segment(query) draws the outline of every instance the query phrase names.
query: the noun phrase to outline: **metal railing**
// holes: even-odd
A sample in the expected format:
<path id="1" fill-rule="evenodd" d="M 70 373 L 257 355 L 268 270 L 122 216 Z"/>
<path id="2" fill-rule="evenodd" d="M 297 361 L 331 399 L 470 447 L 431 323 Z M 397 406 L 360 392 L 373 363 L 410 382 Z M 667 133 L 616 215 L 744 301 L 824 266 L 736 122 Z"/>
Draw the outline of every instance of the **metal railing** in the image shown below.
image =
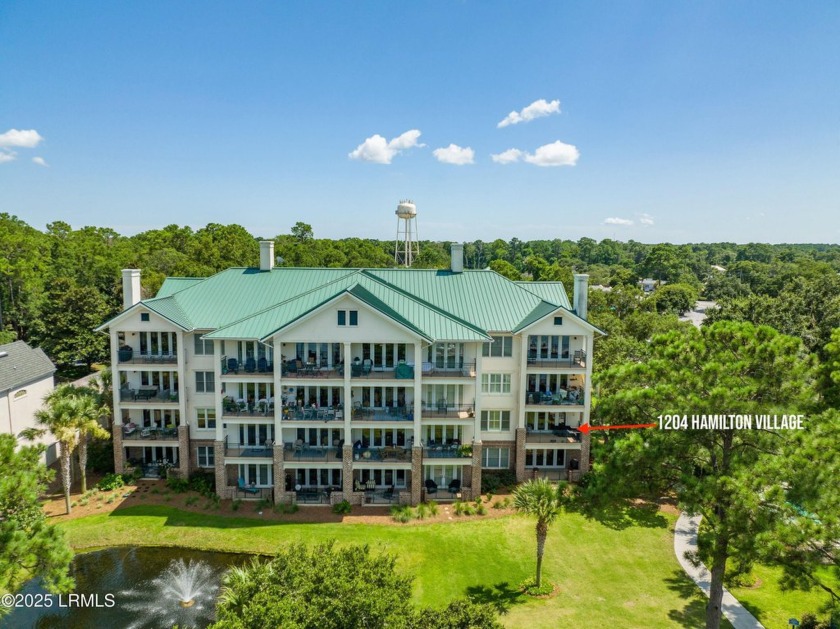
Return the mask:
<path id="1" fill-rule="evenodd" d="M 274 370 L 274 364 L 264 357 L 256 358 L 248 358 L 243 361 L 233 357 L 222 356 L 221 361 L 221 371 L 222 375 L 240 374 L 251 375 L 272 375 Z"/>
<path id="2" fill-rule="evenodd" d="M 178 432 L 177 427 L 162 428 L 148 427 L 142 427 L 132 424 L 125 424 L 123 427 L 123 440 L 163 440 L 178 441 Z"/>
<path id="3" fill-rule="evenodd" d="M 526 443 L 534 444 L 551 443 L 579 443 L 581 440 L 581 433 L 575 428 L 559 428 L 548 430 L 535 430 L 528 428 L 526 434 Z"/>
<path id="4" fill-rule="evenodd" d="M 229 441 L 226 435 L 224 443 L 225 456 L 245 457 L 266 458 L 272 458 L 274 442 L 269 440 L 262 444 L 243 444 L 236 442 Z"/>
<path id="5" fill-rule="evenodd" d="M 150 352 L 142 353 L 136 353 L 132 350 L 118 350 L 118 362 L 121 364 L 177 364 L 177 352 L 165 353 L 154 353 Z"/>
<path id="6" fill-rule="evenodd" d="M 572 406 L 584 404 L 584 394 L 581 392 L 570 392 L 565 395 L 561 394 L 552 394 L 536 392 L 527 392 L 525 401 L 527 405 L 560 406 Z"/>
<path id="7" fill-rule="evenodd" d="M 318 446 L 314 445 L 285 443 L 284 448 L 284 463 L 305 462 L 330 462 L 342 460 L 342 453 L 340 449 L 336 447 Z"/>
<path id="8" fill-rule="evenodd" d="M 447 377 L 459 378 L 464 377 L 475 377 L 476 373 L 476 364 L 474 360 L 473 362 L 465 362 L 454 365 L 437 366 L 432 363 L 423 363 L 422 368 L 422 375 L 427 378 L 432 377 L 436 378 Z"/>
<path id="9" fill-rule="evenodd" d="M 425 418 L 441 418 L 468 419 L 474 417 L 474 405 L 458 405 L 448 404 L 444 401 L 428 405 L 424 404 L 421 408 L 421 416 Z"/>
<path id="10" fill-rule="evenodd" d="M 551 358 L 537 357 L 534 355 L 529 355 L 527 362 L 528 367 L 557 368 L 573 368 L 577 367 L 582 368 L 586 368 L 586 351 L 578 350 L 566 357 Z"/>
<path id="11" fill-rule="evenodd" d="M 407 462 L 411 462 L 411 449 L 406 447 L 396 446 L 369 447 L 354 448 L 353 453 L 353 457 L 355 461 L 364 462 L 375 462 L 386 461 Z"/>
<path id="12" fill-rule="evenodd" d="M 423 448 L 423 459 L 463 459 L 472 457 L 472 447 L 469 445 L 448 445 L 434 446 L 428 445 Z"/>
<path id="13" fill-rule="evenodd" d="M 138 402 L 155 404 L 168 403 L 178 403 L 179 399 L 177 391 L 172 391 L 168 389 L 146 388 L 142 387 L 138 389 L 120 389 L 120 400 L 123 402 Z"/>
<path id="14" fill-rule="evenodd" d="M 352 421 L 413 421 L 413 414 L 408 406 L 403 407 L 388 407 L 384 408 L 366 407 L 362 407 L 354 408 L 352 412 Z"/>

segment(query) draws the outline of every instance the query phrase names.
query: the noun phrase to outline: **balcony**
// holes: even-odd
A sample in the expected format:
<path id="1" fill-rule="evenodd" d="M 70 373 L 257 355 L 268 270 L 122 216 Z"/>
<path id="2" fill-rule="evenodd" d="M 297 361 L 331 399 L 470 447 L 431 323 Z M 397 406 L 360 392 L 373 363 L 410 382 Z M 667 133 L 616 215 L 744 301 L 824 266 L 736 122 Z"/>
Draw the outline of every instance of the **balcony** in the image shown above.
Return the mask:
<path id="1" fill-rule="evenodd" d="M 404 380 L 413 381 L 414 377 L 414 366 L 403 362 L 393 367 L 375 367 L 369 359 L 362 362 L 351 364 L 351 378 L 360 378 L 380 380 Z"/>
<path id="2" fill-rule="evenodd" d="M 120 389 L 120 402 L 154 404 L 177 404 L 179 400 L 178 392 L 167 389 L 159 389 L 154 386 L 141 386 L 137 389 L 127 388 Z"/>
<path id="3" fill-rule="evenodd" d="M 435 445 L 430 442 L 423 449 L 423 456 L 424 460 L 429 459 L 433 459 L 437 460 L 444 459 L 472 459 L 472 445 L 460 445 L 460 443 L 452 443 Z"/>
<path id="4" fill-rule="evenodd" d="M 307 444 L 303 443 L 299 440 L 295 443 L 288 442 L 284 444 L 284 463 L 307 462 L 342 462 L 342 452 L 340 448 Z"/>
<path id="5" fill-rule="evenodd" d="M 343 410 L 340 408 L 319 408 L 292 406 L 283 408 L 283 421 L 343 421 Z"/>
<path id="6" fill-rule="evenodd" d="M 421 414 L 422 418 L 437 418 L 460 419 L 469 419 L 474 417 L 474 405 L 450 405 L 444 400 L 431 405 L 423 405 L 421 409 Z"/>
<path id="7" fill-rule="evenodd" d="M 352 421 L 388 421 L 392 422 L 397 421 L 413 421 L 413 414 L 410 406 L 378 408 L 372 407 L 360 407 L 353 408 L 352 415 Z"/>
<path id="8" fill-rule="evenodd" d="M 226 436 L 224 444 L 225 457 L 242 457 L 265 458 L 273 458 L 273 448 L 274 442 L 268 439 L 263 445 L 253 444 L 243 444 L 231 441 L 230 442 Z"/>
<path id="9" fill-rule="evenodd" d="M 300 361 L 289 361 L 282 365 L 282 377 L 285 379 L 343 379 L 344 375 L 343 366 L 334 367 L 324 366 L 320 366 L 315 363 L 304 363 Z"/>
<path id="10" fill-rule="evenodd" d="M 135 353 L 132 348 L 126 346 L 122 349 L 118 350 L 118 363 L 121 365 L 177 365 L 177 353 L 153 353 L 149 352 L 145 353 Z"/>
<path id="11" fill-rule="evenodd" d="M 410 448 L 395 446 L 385 446 L 383 447 L 368 447 L 354 448 L 353 453 L 353 461 L 364 462 L 411 462 L 411 452 Z"/>
<path id="12" fill-rule="evenodd" d="M 166 428 L 162 428 L 148 427 L 142 428 L 133 423 L 123 425 L 123 440 L 156 440 L 160 441 L 164 440 L 177 442 L 178 438 L 178 434 L 177 427 L 173 426 Z"/>
<path id="13" fill-rule="evenodd" d="M 566 357 L 558 358 L 538 358 L 534 355 L 529 355 L 527 361 L 527 366 L 537 368 L 586 368 L 586 352 L 582 350 L 578 350 Z"/>
<path id="14" fill-rule="evenodd" d="M 584 395 L 582 391 L 573 390 L 567 391 L 562 389 L 554 394 L 546 392 L 528 392 L 526 395 L 526 405 L 532 405 L 555 406 L 579 406 L 584 404 Z"/>
<path id="15" fill-rule="evenodd" d="M 230 396 L 223 398 L 223 417 L 232 418 L 245 418 L 274 417 L 274 397 L 268 400 L 261 399 L 255 403 L 249 403 L 244 400 L 235 400 Z"/>
<path id="16" fill-rule="evenodd" d="M 222 375 L 238 375 L 242 374 L 247 375 L 273 375 L 274 366 L 273 362 L 269 362 L 264 356 L 257 359 L 251 358 L 241 361 L 236 358 L 232 357 L 223 356 L 221 360 L 221 371 Z"/>
<path id="17" fill-rule="evenodd" d="M 437 366 L 425 361 L 422 365 L 422 374 L 424 378 L 474 378 L 476 375 L 476 362 L 462 362 L 456 365 Z"/>
<path id="18" fill-rule="evenodd" d="M 576 428 L 559 428 L 550 430 L 538 430 L 527 429 L 526 438 L 526 444 L 545 444 L 580 443 L 581 439 L 581 434 Z"/>

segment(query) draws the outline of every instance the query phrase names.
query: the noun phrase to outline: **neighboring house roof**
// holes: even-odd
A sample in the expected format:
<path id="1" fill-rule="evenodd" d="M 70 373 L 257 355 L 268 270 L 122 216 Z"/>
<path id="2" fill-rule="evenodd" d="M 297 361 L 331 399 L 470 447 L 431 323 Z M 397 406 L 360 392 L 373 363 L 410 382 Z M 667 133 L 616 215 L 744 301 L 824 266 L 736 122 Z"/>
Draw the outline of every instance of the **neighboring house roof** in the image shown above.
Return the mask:
<path id="1" fill-rule="evenodd" d="M 570 309 L 569 301 L 561 282 L 514 282 L 490 270 L 466 270 L 459 274 L 448 270 L 297 268 L 278 267 L 267 273 L 255 268 L 231 268 L 207 278 L 167 278 L 155 298 L 143 301 L 142 305 L 187 330 L 213 330 L 205 337 L 218 339 L 249 338 L 265 339 L 343 295 L 350 295 L 429 341 L 450 340 L 487 341 L 491 332 L 513 332 L 560 308 Z"/>
<path id="2" fill-rule="evenodd" d="M 16 341 L 9 344 L 0 345 L 0 392 L 4 392 L 51 376 L 56 371 L 56 367 L 40 348 L 32 348 L 23 341 Z"/>

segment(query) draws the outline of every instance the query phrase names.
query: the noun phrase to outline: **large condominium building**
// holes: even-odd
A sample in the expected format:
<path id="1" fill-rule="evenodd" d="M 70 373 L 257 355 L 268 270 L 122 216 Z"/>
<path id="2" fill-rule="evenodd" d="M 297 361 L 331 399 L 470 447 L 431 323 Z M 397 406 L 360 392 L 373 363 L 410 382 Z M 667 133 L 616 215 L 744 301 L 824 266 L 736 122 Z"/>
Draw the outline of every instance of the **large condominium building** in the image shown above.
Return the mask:
<path id="1" fill-rule="evenodd" d="M 388 269 L 273 268 L 273 242 L 261 242 L 261 268 L 232 268 L 208 278 L 167 278 L 154 299 L 140 299 L 140 270 L 123 270 L 124 311 L 100 328 L 110 333 L 114 389 L 114 449 L 117 470 L 132 464 L 153 472 L 166 461 L 185 474 L 201 468 L 214 471 L 219 495 L 333 503 L 346 499 L 355 504 L 395 501 L 415 504 L 427 498 L 470 497 L 480 492 L 482 474 L 510 468 L 519 480 L 538 474 L 574 479 L 589 466 L 589 437 L 576 430 L 589 417 L 593 335 L 599 331 L 586 321 L 587 275 L 575 275 L 574 306 L 558 282 L 513 282 L 490 270 L 463 270 L 463 246 L 453 245 L 451 270 Z"/>

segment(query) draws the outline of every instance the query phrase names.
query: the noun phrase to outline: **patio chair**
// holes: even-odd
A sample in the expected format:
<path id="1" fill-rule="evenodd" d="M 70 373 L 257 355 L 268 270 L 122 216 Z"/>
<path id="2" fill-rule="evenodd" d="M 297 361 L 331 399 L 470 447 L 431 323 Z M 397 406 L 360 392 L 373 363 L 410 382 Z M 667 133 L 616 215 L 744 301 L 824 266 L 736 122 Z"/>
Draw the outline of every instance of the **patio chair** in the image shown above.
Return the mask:
<path id="1" fill-rule="evenodd" d="M 259 413 L 266 415 L 269 403 L 267 399 L 262 398 L 257 401 L 256 408 Z"/>
<path id="2" fill-rule="evenodd" d="M 438 487 L 437 483 L 431 479 L 426 479 L 425 483 L 424 483 L 427 495 L 436 494 Z"/>
<path id="3" fill-rule="evenodd" d="M 362 363 L 362 374 L 360 375 L 367 377 L 371 373 L 373 364 L 371 359 L 365 359 Z"/>
<path id="4" fill-rule="evenodd" d="M 244 478 L 240 477 L 238 480 L 238 489 L 243 492 L 247 494 L 255 495 L 260 493 L 260 490 L 258 488 L 249 486 L 246 483 Z"/>
<path id="5" fill-rule="evenodd" d="M 255 359 L 251 357 L 246 359 L 244 368 L 246 373 L 253 373 L 257 370 L 257 365 Z"/>
<path id="6" fill-rule="evenodd" d="M 460 492 L 461 486 L 461 481 L 458 479 L 453 479 L 448 486 L 448 490 L 450 494 L 454 495 Z"/>
<path id="7" fill-rule="evenodd" d="M 238 360 L 235 358 L 227 358 L 227 369 L 228 373 L 238 374 Z"/>
<path id="8" fill-rule="evenodd" d="M 268 363 L 266 357 L 260 357 L 257 362 L 257 371 L 260 373 L 266 373 L 268 370 Z"/>

